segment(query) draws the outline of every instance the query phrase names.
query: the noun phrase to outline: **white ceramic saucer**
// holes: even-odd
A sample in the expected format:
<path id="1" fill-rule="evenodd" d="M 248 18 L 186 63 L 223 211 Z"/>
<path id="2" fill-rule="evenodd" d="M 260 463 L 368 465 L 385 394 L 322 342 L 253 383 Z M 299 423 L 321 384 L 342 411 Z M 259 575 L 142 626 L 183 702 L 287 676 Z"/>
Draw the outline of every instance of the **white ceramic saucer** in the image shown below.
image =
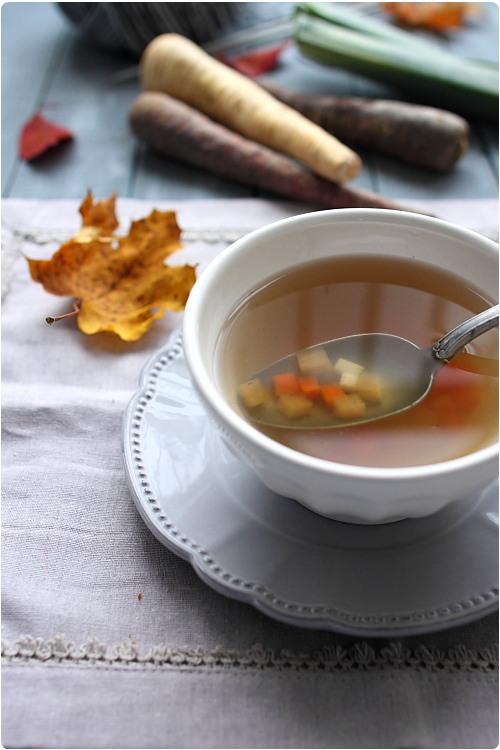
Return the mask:
<path id="1" fill-rule="evenodd" d="M 294 501 L 274 494 L 262 485 L 251 470 L 234 457 L 210 423 L 192 387 L 183 357 L 179 333 L 144 366 L 139 389 L 129 404 L 124 421 L 123 443 L 126 469 L 134 501 L 147 526 L 169 549 L 189 561 L 203 581 L 221 593 L 248 603 L 276 619 L 298 626 L 335 630 L 359 636 L 393 637 L 428 632 L 468 622 L 494 611 L 498 604 L 498 520 L 496 484 L 478 496 L 455 502 L 434 516 L 379 526 L 355 526 L 329 520 L 313 513 Z"/>

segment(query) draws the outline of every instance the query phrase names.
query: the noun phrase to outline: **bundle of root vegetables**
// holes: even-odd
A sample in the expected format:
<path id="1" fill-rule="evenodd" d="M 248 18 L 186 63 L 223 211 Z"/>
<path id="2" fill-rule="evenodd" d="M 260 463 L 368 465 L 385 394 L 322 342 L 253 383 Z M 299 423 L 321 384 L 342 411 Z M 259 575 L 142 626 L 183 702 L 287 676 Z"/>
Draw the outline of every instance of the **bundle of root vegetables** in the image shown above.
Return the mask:
<path id="1" fill-rule="evenodd" d="M 344 184 L 355 178 L 361 169 L 361 160 L 353 150 L 342 142 L 374 149 L 405 161 L 439 171 L 449 170 L 468 147 L 468 125 L 459 115 L 432 108 L 390 101 L 298 94 L 270 85 L 262 85 L 211 57 L 187 38 L 173 34 L 164 34 L 153 40 L 145 50 L 141 63 L 141 80 L 144 90 L 131 107 L 130 123 L 137 136 L 158 152 L 232 180 L 299 201 L 325 208 L 364 207 L 402 209 L 400 205 L 369 192 L 348 187 Z"/>

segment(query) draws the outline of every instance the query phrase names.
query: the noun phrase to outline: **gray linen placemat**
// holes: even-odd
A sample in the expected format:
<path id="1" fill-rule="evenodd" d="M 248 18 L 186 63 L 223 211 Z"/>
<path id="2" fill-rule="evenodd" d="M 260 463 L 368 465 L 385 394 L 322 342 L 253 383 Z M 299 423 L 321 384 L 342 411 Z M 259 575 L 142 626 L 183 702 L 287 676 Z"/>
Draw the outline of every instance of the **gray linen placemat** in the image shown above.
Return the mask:
<path id="1" fill-rule="evenodd" d="M 4 201 L 5 255 L 10 276 L 3 307 L 3 709 L 3 745 L 13 747 L 495 747 L 498 741 L 497 618 L 493 615 L 468 626 L 418 638 L 361 641 L 332 633 L 308 631 L 276 623 L 245 605 L 226 599 L 203 585 L 191 568 L 160 545 L 141 522 L 127 490 L 120 448 L 121 419 L 145 359 L 161 345 L 180 318 L 172 315 L 159 322 L 143 340 L 130 346 L 107 335 L 84 337 L 70 319 L 48 329 L 43 317 L 67 309 L 67 301 L 50 296 L 29 280 L 24 259 L 15 259 L 17 251 L 39 256 L 53 249 L 54 240 L 77 227 L 76 202 Z M 186 247 L 174 262 L 201 261 L 201 268 L 238 233 L 305 208 L 279 203 L 240 200 L 178 204 L 181 227 L 186 227 Z M 476 227 L 495 232 L 496 202 L 432 205 L 433 213 L 466 218 Z M 151 204 L 122 200 L 119 214 L 127 219 L 147 214 Z"/>

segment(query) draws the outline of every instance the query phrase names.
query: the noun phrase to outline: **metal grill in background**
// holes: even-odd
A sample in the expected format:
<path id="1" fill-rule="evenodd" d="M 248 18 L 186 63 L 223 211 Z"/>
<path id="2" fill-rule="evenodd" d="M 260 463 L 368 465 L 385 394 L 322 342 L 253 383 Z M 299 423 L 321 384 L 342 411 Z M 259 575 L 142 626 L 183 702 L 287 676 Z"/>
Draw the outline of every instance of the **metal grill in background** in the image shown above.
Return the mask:
<path id="1" fill-rule="evenodd" d="M 293 9 L 293 3 L 264 2 L 260 3 L 242 2 L 190 2 L 186 3 L 166 2 L 93 3 L 77 2 L 59 2 L 59 6 L 65 15 L 96 45 L 119 52 L 127 52 L 138 57 L 153 38 L 161 33 L 174 32 L 189 37 L 202 46 L 228 35 L 288 20 Z"/>

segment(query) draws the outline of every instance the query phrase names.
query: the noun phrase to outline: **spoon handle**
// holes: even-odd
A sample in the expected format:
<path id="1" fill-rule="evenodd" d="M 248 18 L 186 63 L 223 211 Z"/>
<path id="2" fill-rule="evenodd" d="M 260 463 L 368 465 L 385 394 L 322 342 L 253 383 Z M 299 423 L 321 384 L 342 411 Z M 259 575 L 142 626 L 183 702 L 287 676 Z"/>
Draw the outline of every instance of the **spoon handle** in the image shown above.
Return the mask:
<path id="1" fill-rule="evenodd" d="M 500 306 L 497 305 L 484 311 L 462 323 L 450 332 L 437 341 L 432 348 L 432 353 L 435 358 L 441 361 L 448 361 L 464 347 L 468 343 L 487 331 L 499 325 L 499 310 Z"/>

